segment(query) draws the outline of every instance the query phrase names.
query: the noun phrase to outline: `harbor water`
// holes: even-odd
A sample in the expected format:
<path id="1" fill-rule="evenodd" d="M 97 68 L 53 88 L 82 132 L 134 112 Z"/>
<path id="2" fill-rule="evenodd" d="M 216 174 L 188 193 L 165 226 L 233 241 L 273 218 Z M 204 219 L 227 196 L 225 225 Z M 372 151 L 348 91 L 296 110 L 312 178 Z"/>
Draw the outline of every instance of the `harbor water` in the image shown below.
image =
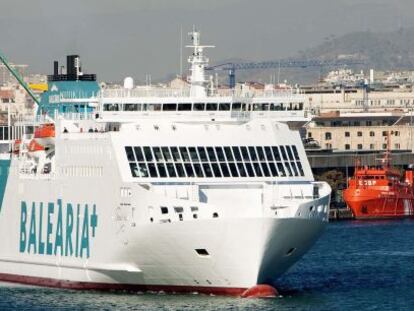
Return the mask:
<path id="1" fill-rule="evenodd" d="M 400 220 L 398 221 L 385 221 L 365 222 L 351 221 L 331 223 L 321 238 L 305 257 L 280 279 L 277 286 L 282 296 L 274 299 L 247 299 L 200 295 L 196 293 L 185 295 L 176 295 L 157 293 L 91 292 L 30 287 L 5 284 L 0 285 L 0 310 L 280 310 L 414 310 L 414 220 Z"/>

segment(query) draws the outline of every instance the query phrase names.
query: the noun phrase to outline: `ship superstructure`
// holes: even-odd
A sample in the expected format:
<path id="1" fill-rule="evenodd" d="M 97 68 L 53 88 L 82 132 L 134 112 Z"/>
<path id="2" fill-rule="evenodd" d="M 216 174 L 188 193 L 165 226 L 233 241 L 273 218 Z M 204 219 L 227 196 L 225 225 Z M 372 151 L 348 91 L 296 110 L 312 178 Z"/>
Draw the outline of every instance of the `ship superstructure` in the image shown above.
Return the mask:
<path id="1" fill-rule="evenodd" d="M 258 284 L 271 284 L 311 247 L 327 224 L 330 189 L 326 183 L 314 181 L 299 134 L 282 122 L 303 120 L 300 109 L 286 109 L 300 103 L 300 97 L 293 94 L 267 94 L 258 99 L 233 93 L 219 94 L 212 89 L 204 75 L 205 59 L 198 32 L 192 31 L 191 89 L 187 93 L 170 90 L 134 89 L 128 79 L 123 89 L 99 90 L 94 75 L 83 75 L 78 65 L 64 75 L 56 73 L 49 80 L 48 100 L 40 106 L 35 120 L 30 123 L 34 133 L 24 132 L 20 140 L 14 144 L 10 160 L 6 161 L 0 191 L 4 193 L 0 213 L 0 234 L 9 237 L 1 242 L 0 261 L 0 280 L 70 288 L 100 289 L 119 288 L 184 292 L 190 291 L 237 295 Z M 78 56 L 67 60 L 78 64 Z"/>

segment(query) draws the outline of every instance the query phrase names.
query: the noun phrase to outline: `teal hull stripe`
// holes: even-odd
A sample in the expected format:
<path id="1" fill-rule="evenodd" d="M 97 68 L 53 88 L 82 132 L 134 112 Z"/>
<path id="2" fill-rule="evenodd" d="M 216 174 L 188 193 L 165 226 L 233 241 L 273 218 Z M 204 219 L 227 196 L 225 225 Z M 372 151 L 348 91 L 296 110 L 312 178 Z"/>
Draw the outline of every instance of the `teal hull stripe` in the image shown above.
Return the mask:
<path id="1" fill-rule="evenodd" d="M 0 160 L 0 211 L 1 211 L 3 203 L 3 200 L 7 183 L 8 176 L 9 174 L 10 160 Z"/>

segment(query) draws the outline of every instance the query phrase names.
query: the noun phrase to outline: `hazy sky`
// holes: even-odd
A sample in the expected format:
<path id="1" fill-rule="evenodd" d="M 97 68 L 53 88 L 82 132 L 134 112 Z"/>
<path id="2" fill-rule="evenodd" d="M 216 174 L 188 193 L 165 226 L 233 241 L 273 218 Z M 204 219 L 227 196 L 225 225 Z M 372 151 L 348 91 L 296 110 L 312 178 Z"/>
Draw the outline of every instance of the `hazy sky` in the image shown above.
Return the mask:
<path id="1" fill-rule="evenodd" d="M 203 43 L 216 45 L 215 49 L 207 51 L 212 62 L 232 58 L 240 58 L 258 61 L 276 59 L 294 54 L 299 50 L 314 46 L 322 42 L 328 36 L 363 30 L 387 31 L 414 26 L 414 0 L 201 0 L 0 0 L 0 48 L 12 62 L 29 64 L 32 72 L 48 73 L 52 72 L 52 61 L 56 59 L 63 61 L 68 53 L 81 54 L 84 70 L 98 75 L 99 80 L 114 81 L 129 75 L 141 80 L 149 73 L 156 79 L 179 71 L 180 27 L 184 34 L 184 43 L 188 43 L 187 34 L 194 23 L 201 32 Z"/>

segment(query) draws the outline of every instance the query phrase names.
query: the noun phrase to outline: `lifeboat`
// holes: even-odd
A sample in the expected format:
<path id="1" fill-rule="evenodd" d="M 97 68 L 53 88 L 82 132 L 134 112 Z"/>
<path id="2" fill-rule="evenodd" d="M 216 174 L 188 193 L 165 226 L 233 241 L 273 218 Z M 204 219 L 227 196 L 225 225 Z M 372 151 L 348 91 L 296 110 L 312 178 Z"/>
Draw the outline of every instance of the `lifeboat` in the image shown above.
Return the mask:
<path id="1" fill-rule="evenodd" d="M 352 210 L 353 214 L 356 219 L 370 219 L 395 218 L 414 217 L 414 188 L 413 171 L 410 169 L 401 174 L 399 170 L 391 166 L 389 146 L 382 161 L 382 166 L 373 168 L 360 166 L 357 162 L 355 166 L 355 171 L 354 176 L 350 179 L 348 188 L 344 190 L 343 197 L 348 207 Z"/>
<path id="2" fill-rule="evenodd" d="M 28 155 L 31 157 L 37 158 L 41 155 L 39 154 L 43 154 L 45 150 L 45 147 L 37 142 L 35 139 L 32 139 L 29 144 L 28 147 Z"/>
<path id="3" fill-rule="evenodd" d="M 47 124 L 43 124 L 35 128 L 34 135 L 34 139 L 40 144 L 45 146 L 54 144 L 55 138 L 55 126 L 52 122 Z"/>

